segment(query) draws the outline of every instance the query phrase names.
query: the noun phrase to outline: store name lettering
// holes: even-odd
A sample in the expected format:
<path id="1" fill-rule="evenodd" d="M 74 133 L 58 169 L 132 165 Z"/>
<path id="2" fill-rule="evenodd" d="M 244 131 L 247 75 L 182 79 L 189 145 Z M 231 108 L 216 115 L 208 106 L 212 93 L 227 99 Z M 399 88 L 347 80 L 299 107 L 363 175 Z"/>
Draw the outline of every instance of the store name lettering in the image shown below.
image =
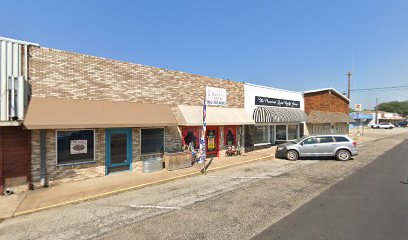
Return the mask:
<path id="1" fill-rule="evenodd" d="M 271 98 L 265 97 L 256 96 L 255 99 L 255 105 L 271 106 L 284 107 L 296 108 L 300 108 L 300 101 L 297 101 L 282 99 Z"/>

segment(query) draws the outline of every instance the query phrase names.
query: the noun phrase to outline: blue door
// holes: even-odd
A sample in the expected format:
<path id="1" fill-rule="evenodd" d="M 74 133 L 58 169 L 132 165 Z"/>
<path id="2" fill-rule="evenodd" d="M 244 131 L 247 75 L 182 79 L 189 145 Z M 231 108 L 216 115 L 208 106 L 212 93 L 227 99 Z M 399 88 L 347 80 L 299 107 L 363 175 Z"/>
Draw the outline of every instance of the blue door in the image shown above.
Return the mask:
<path id="1" fill-rule="evenodd" d="M 132 169 L 132 133 L 131 129 L 107 129 L 106 132 L 106 141 L 105 139 L 106 145 L 106 175 L 114 172 L 123 171 L 128 171 Z"/>

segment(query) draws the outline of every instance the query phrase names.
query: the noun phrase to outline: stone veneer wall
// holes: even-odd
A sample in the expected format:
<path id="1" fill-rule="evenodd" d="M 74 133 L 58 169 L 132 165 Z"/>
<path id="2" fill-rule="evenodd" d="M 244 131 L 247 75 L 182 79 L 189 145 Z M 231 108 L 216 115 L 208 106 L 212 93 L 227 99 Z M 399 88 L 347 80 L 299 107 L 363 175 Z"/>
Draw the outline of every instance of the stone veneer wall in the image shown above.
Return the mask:
<path id="1" fill-rule="evenodd" d="M 49 185 L 54 185 L 59 183 L 79 180 L 89 178 L 104 176 L 105 174 L 105 129 L 95 129 L 95 163 L 91 163 L 72 165 L 57 166 L 56 153 L 56 130 L 45 130 L 46 134 L 46 168 L 47 176 L 46 178 Z M 40 186 L 41 168 L 41 157 L 40 134 L 40 130 L 32 130 L 32 157 L 31 155 L 32 162 L 31 168 L 32 174 L 32 182 L 34 187 Z"/>
<path id="2" fill-rule="evenodd" d="M 105 161 L 106 157 L 105 152 L 105 129 L 95 129 L 95 163 L 58 166 L 56 165 L 56 130 L 46 130 L 46 160 L 47 164 L 46 168 L 47 174 L 47 180 L 50 185 L 55 185 L 62 182 L 67 182 L 103 176 L 105 175 Z M 41 167 L 40 130 L 33 130 L 32 133 L 31 157 L 32 161 L 31 169 L 33 186 L 36 188 L 40 186 Z M 179 135 L 178 127 L 165 127 L 165 152 L 181 151 L 181 141 Z M 132 128 L 132 152 L 133 170 L 137 171 L 141 171 L 140 154 L 140 128 Z"/>
<path id="3" fill-rule="evenodd" d="M 244 108 L 244 83 L 237 82 L 164 69 L 119 61 L 53 49 L 29 46 L 29 81 L 32 97 L 49 97 L 74 99 L 97 100 L 123 101 L 143 103 L 170 104 L 173 109 L 178 105 L 202 105 L 205 94 L 205 87 L 209 86 L 227 89 L 227 107 Z M 61 182 L 97 177 L 105 175 L 105 129 L 96 129 L 96 163 L 65 166 L 56 166 L 55 130 L 46 130 L 47 171 L 49 183 L 54 184 Z M 38 186 L 40 179 L 40 137 L 39 130 L 33 130 L 32 135 L 32 175 L 34 186 Z M 181 150 L 182 146 L 180 128 L 176 127 L 165 127 L 165 151 L 172 152 Z M 141 171 L 140 154 L 140 128 L 132 128 L 132 138 L 133 170 Z"/>
<path id="4" fill-rule="evenodd" d="M 124 101 L 146 103 L 169 104 L 173 106 L 180 105 L 202 105 L 205 94 L 205 86 L 225 88 L 227 92 L 227 107 L 244 108 L 244 83 L 214 78 L 176 71 L 130 63 L 59 50 L 39 47 L 30 46 L 29 50 L 30 56 L 29 81 L 32 91 L 32 97 L 49 97 L 94 100 Z"/>

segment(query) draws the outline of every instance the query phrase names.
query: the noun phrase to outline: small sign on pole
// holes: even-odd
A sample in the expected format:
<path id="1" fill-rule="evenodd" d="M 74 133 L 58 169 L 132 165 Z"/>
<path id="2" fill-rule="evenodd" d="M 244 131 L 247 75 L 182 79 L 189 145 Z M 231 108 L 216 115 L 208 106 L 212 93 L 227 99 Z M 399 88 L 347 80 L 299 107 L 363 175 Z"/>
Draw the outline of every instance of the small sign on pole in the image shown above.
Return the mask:
<path id="1" fill-rule="evenodd" d="M 355 104 L 354 109 L 354 111 L 362 111 L 362 104 Z"/>

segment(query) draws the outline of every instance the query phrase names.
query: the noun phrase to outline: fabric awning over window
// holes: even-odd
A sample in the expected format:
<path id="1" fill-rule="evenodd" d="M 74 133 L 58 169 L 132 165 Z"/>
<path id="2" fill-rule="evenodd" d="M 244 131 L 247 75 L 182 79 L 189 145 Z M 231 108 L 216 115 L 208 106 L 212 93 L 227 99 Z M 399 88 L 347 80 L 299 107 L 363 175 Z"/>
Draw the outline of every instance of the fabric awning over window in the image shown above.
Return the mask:
<path id="1" fill-rule="evenodd" d="M 177 126 L 177 121 L 169 105 L 161 104 L 146 104 L 126 102 L 105 101 L 79 100 L 52 98 L 32 98 L 30 102 L 26 116 L 23 124 L 28 129 L 53 129 L 76 128 L 108 128 L 131 127 L 150 127 Z"/>
<path id="2" fill-rule="evenodd" d="M 207 107 L 206 116 L 206 121 L 207 125 L 250 125 L 254 124 L 254 122 L 249 114 L 242 108 L 234 108 L 212 107 Z M 179 125 L 184 126 L 201 126 L 203 123 L 203 106 L 190 106 L 180 105 L 177 109 L 177 113 L 176 115 Z"/>
<path id="3" fill-rule="evenodd" d="M 315 111 L 310 112 L 307 123 L 313 123 L 317 124 L 322 123 L 346 123 L 355 122 L 355 120 L 353 119 L 348 115 L 344 113 L 336 112 L 331 112 Z"/>
<path id="4" fill-rule="evenodd" d="M 269 107 L 258 107 L 254 110 L 253 114 L 253 118 L 256 123 L 286 123 L 299 122 L 303 122 L 307 121 L 307 116 L 303 110 L 295 108 L 291 108 Z"/>

